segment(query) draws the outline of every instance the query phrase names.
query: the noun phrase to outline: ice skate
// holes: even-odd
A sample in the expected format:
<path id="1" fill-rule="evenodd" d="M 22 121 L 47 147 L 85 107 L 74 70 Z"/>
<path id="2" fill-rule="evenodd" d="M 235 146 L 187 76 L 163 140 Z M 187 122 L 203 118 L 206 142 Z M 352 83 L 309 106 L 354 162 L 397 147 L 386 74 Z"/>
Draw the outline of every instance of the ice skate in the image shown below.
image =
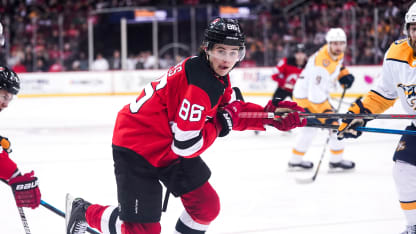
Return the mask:
<path id="1" fill-rule="evenodd" d="M 355 163 L 352 161 L 346 160 L 342 160 L 338 162 L 329 162 L 329 166 L 330 170 L 351 170 L 355 168 Z"/>
<path id="2" fill-rule="evenodd" d="M 83 234 L 86 232 L 88 225 L 86 221 L 85 214 L 87 209 L 91 204 L 87 202 L 80 198 L 74 198 L 69 194 L 67 194 L 66 199 L 66 215 L 65 219 L 66 225 L 66 233 L 69 234 Z"/>
<path id="3" fill-rule="evenodd" d="M 312 169 L 313 167 L 313 162 L 304 160 L 297 162 L 290 162 L 289 160 L 288 164 L 289 170 L 305 170 Z"/>
<path id="4" fill-rule="evenodd" d="M 399 234 L 416 234 L 416 226 L 414 225 L 412 226 L 407 226 L 405 231 Z"/>

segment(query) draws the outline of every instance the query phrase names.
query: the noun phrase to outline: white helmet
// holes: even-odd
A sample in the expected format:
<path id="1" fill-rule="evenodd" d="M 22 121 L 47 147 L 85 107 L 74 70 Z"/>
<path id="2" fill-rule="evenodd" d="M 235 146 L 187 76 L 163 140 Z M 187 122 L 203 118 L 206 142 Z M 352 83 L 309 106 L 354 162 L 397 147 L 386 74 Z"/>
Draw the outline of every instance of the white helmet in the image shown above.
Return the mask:
<path id="1" fill-rule="evenodd" d="M 347 40 L 346 34 L 342 28 L 331 28 L 327 33 L 325 37 L 327 43 L 332 42 L 339 41 L 346 42 Z"/>
<path id="2" fill-rule="evenodd" d="M 407 32 L 408 24 L 411 23 L 416 23 L 416 3 L 415 3 L 411 5 L 411 6 L 408 10 L 405 16 L 405 22 L 403 31 L 405 35 L 408 35 L 408 30 Z"/>

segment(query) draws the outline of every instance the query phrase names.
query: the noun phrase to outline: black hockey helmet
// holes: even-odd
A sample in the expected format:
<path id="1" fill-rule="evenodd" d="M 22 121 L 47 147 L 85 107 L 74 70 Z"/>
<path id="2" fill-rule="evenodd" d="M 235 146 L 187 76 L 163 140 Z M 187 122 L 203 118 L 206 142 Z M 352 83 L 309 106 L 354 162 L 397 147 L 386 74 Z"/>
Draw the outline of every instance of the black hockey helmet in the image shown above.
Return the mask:
<path id="1" fill-rule="evenodd" d="M 228 45 L 244 47 L 245 45 L 245 36 L 239 23 L 238 20 L 234 19 L 222 18 L 218 17 L 213 20 L 209 23 L 208 27 L 205 31 L 204 36 L 204 42 L 210 44 L 210 43 L 215 44 L 224 44 Z"/>
<path id="2" fill-rule="evenodd" d="M 8 68 L 4 66 L 0 66 L 0 89 L 3 89 L 12 94 L 15 95 L 19 92 L 20 88 L 20 80 L 15 72 Z"/>
<path id="3" fill-rule="evenodd" d="M 233 46 L 239 46 L 238 62 L 242 61 L 245 55 L 245 36 L 239 23 L 237 19 L 222 18 L 218 17 L 210 22 L 204 34 L 203 46 L 208 50 L 212 49 L 215 44 L 223 44 Z"/>
<path id="4" fill-rule="evenodd" d="M 306 53 L 305 45 L 301 43 L 297 44 L 296 45 L 294 48 L 294 53 L 296 53 L 301 52 Z"/>

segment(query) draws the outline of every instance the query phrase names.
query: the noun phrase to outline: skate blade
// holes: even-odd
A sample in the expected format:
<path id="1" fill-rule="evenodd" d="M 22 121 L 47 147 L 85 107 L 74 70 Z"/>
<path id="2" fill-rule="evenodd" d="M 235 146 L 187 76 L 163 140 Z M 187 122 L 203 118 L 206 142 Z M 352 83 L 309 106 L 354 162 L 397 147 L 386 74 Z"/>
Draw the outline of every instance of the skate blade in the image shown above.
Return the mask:
<path id="1" fill-rule="evenodd" d="M 67 229 L 66 231 L 69 222 L 69 218 L 72 210 L 72 203 L 74 199 L 73 195 L 72 197 L 69 193 L 66 194 L 66 198 L 65 215 L 65 233 L 67 233 Z"/>
<path id="2" fill-rule="evenodd" d="M 310 172 L 313 168 L 314 167 L 310 168 L 294 167 L 288 167 L 287 170 L 287 172 Z"/>
<path id="3" fill-rule="evenodd" d="M 355 168 L 350 169 L 334 168 L 329 168 L 328 170 L 328 174 L 346 173 L 350 173 L 355 171 Z"/>

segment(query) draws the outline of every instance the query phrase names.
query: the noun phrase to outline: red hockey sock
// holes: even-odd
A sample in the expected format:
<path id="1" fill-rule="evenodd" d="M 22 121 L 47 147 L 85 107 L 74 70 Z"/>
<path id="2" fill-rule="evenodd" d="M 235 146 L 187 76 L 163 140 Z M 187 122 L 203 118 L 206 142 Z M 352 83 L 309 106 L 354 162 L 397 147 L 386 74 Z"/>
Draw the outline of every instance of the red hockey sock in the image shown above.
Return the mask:
<path id="1" fill-rule="evenodd" d="M 105 209 L 109 207 L 110 206 L 104 206 L 96 204 L 89 206 L 85 214 L 87 222 L 90 225 L 88 226 L 98 229 L 101 233 L 102 231 L 101 226 L 101 222 L 102 214 L 104 213 Z"/>

